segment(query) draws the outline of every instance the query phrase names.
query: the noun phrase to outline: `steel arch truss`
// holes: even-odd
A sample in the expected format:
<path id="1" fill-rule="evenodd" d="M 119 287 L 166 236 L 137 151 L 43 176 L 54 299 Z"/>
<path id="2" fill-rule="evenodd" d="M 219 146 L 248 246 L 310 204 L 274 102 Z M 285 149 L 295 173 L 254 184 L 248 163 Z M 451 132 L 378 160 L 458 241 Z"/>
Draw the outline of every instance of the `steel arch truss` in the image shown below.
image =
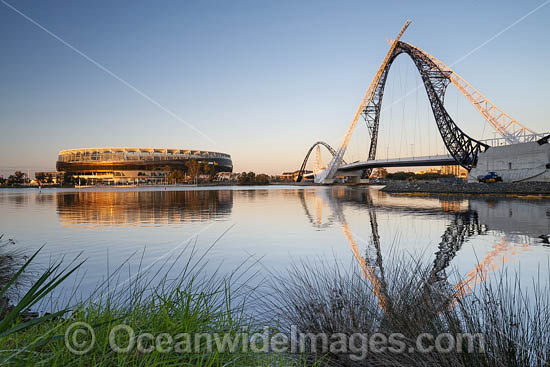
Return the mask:
<path id="1" fill-rule="evenodd" d="M 443 281 L 447 279 L 445 270 L 449 267 L 450 263 L 467 239 L 473 236 L 485 233 L 487 230 L 486 226 L 480 223 L 477 212 L 473 211 L 469 211 L 456 214 L 453 222 L 449 225 L 442 237 L 440 241 L 429 279 L 429 284 L 432 285 L 437 282 Z"/>
<path id="2" fill-rule="evenodd" d="M 444 98 L 447 87 L 451 80 L 449 71 L 442 70 L 433 62 L 431 58 L 420 50 L 406 43 L 399 41 L 385 67 L 372 98 L 363 110 L 362 115 L 367 125 L 371 138 L 368 160 L 375 160 L 376 154 L 381 106 L 388 73 L 393 62 L 398 55 L 405 53 L 410 56 L 421 75 L 440 134 L 448 151 L 458 164 L 469 170 L 476 165 L 478 153 L 487 150 L 489 146 L 470 137 L 456 125 L 444 107 Z M 364 178 L 368 177 L 373 169 L 367 169 L 363 174 Z"/>
<path id="3" fill-rule="evenodd" d="M 300 182 L 302 181 L 306 166 L 310 155 L 315 147 L 321 145 L 325 147 L 331 153 L 333 157 L 336 155 L 336 151 L 327 143 L 322 141 L 316 141 L 311 147 L 308 151 L 305 157 L 296 179 L 296 182 Z"/>

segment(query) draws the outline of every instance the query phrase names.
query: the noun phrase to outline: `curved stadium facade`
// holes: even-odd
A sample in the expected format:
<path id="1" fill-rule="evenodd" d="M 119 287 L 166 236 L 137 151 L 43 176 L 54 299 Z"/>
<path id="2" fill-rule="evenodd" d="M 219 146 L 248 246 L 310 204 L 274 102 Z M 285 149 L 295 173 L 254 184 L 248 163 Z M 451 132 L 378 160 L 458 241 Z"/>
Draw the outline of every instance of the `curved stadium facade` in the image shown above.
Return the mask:
<path id="1" fill-rule="evenodd" d="M 56 166 L 57 171 L 70 173 L 77 179 L 83 179 L 90 184 L 134 184 L 143 183 L 154 184 L 165 183 L 171 170 L 181 170 L 186 171 L 187 162 L 192 160 L 212 166 L 215 172 L 232 172 L 232 163 L 231 156 L 224 153 L 196 150 L 153 148 L 87 148 L 85 149 L 73 149 L 60 151 Z"/>

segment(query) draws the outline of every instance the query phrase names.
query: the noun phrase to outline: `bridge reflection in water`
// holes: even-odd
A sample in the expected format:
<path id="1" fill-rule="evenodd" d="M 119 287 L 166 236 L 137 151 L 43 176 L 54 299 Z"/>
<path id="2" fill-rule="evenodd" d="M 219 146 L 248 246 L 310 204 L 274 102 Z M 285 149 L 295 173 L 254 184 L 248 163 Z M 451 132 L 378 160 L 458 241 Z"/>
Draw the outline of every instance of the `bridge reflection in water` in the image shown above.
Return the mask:
<path id="1" fill-rule="evenodd" d="M 307 217 L 313 226 L 320 229 L 335 225 L 339 225 L 354 255 L 362 270 L 363 276 L 369 281 L 382 309 L 386 310 L 394 306 L 388 290 L 378 227 L 377 213 L 392 212 L 406 212 L 423 213 L 427 215 L 445 212 L 449 214 L 449 224 L 444 232 L 434 254 L 429 277 L 424 289 L 419 292 L 423 300 L 430 297 L 440 289 L 454 287 L 453 293 L 458 297 L 471 292 L 476 284 L 489 279 L 490 273 L 500 268 L 507 262 L 516 260 L 533 245 L 539 243 L 538 236 L 550 230 L 550 210 L 546 201 L 517 199 L 479 198 L 450 198 L 428 199 L 416 197 L 391 196 L 377 190 L 335 188 L 331 190 L 299 191 L 298 194 Z M 450 286 L 447 271 L 452 261 L 470 238 L 489 233 L 501 236 L 484 258 L 479 260 L 458 284 Z M 369 216 L 370 236 L 366 241 L 353 232 L 346 220 L 344 210 L 347 205 L 367 211 Z M 357 240 L 367 246 L 365 252 L 361 254 Z M 312 201 L 315 210 L 311 212 L 308 202 Z"/>
<path id="2" fill-rule="evenodd" d="M 340 261 L 359 261 L 364 272 L 381 295 L 396 273 L 391 268 L 391 253 L 420 252 L 425 265 L 430 266 L 433 287 L 462 288 L 466 292 L 481 280 L 473 270 L 479 263 L 479 271 L 495 279 L 493 272 L 505 263 L 507 271 L 521 268 L 523 281 L 528 282 L 539 264 L 544 268 L 550 248 L 546 248 L 538 236 L 550 233 L 550 213 L 548 201 L 507 198 L 469 197 L 465 198 L 389 196 L 376 188 L 330 187 L 271 187 L 229 188 L 206 190 L 202 188 L 156 189 L 76 190 L 0 190 L 0 220 L 9 231 L 9 235 L 30 250 L 48 243 L 42 259 L 46 264 L 50 257 L 65 254 L 69 256 L 83 251 L 88 260 L 85 265 L 88 275 L 81 289 L 86 294 L 103 278 L 107 255 L 111 266 L 121 265 L 137 251 L 147 248 L 146 265 L 152 264 L 156 259 L 178 249 L 191 238 L 196 239 L 199 246 L 209 246 L 230 226 L 230 231 L 210 254 L 213 272 L 217 267 L 217 261 L 223 262 L 223 271 L 229 273 L 251 254 L 263 259 L 257 270 L 262 275 L 265 268 L 284 271 L 294 259 L 334 256 Z M 449 268 L 455 267 L 468 277 L 463 284 L 448 284 Z"/>
<path id="3" fill-rule="evenodd" d="M 157 226 L 169 224 L 195 222 L 205 222 L 213 220 L 220 220 L 230 215 L 233 207 L 233 190 L 186 190 L 184 191 L 98 191 L 68 192 L 55 196 L 58 214 L 60 223 L 65 226 L 83 226 L 87 227 L 102 226 Z"/>

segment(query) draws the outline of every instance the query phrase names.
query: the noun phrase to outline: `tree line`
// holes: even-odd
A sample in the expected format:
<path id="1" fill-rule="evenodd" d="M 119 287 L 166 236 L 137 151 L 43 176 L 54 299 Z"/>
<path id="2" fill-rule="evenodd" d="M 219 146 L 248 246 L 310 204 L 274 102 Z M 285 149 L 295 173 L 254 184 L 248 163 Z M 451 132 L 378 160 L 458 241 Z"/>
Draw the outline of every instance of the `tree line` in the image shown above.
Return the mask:
<path id="1" fill-rule="evenodd" d="M 191 179 L 191 182 L 196 182 L 198 177 L 202 175 L 208 176 L 207 180 L 210 181 L 214 179 L 217 173 L 214 166 L 206 162 L 199 162 L 196 160 L 188 160 L 185 164 L 185 169 L 173 169 L 169 171 L 168 178 L 169 183 L 182 183 L 187 182 Z"/>
<path id="2" fill-rule="evenodd" d="M 244 172 L 239 175 L 239 176 L 237 181 L 239 185 L 268 185 L 271 181 L 270 176 L 269 176 L 265 174 L 259 174 L 257 175 L 253 172 Z"/>
<path id="3" fill-rule="evenodd" d="M 17 171 L 5 178 L 2 176 L 0 176 L 0 186 L 9 187 L 15 187 L 29 185 L 31 181 L 27 174 L 21 171 Z M 71 173 L 67 172 L 62 174 L 60 173 L 57 177 L 57 184 L 61 184 L 63 186 L 68 186 L 72 187 L 77 183 L 75 179 Z M 38 173 L 35 177 L 36 182 L 38 185 L 45 184 L 51 184 L 54 182 L 52 175 L 47 175 L 43 173 Z"/>
<path id="4" fill-rule="evenodd" d="M 167 176 L 167 182 L 172 184 L 183 183 L 196 183 L 201 175 L 204 182 L 209 182 L 215 180 L 217 173 L 215 167 L 207 162 L 199 162 L 195 160 L 188 160 L 183 169 L 174 169 L 170 170 Z M 249 172 L 243 172 L 237 176 L 237 184 L 242 185 L 269 185 L 273 178 L 266 174 L 258 174 L 251 171 Z M 27 174 L 21 171 L 17 171 L 11 175 L 7 179 L 0 175 L 0 186 L 14 187 L 28 185 L 30 180 Z M 69 172 L 59 173 L 57 180 L 57 184 L 66 187 L 72 187 L 78 184 L 77 179 Z M 49 184 L 53 184 L 53 177 L 42 173 L 38 173 L 35 178 L 38 185 Z"/>
<path id="5" fill-rule="evenodd" d="M 29 183 L 30 181 L 27 174 L 21 171 L 16 171 L 14 174 L 10 175 L 7 179 L 2 176 L 0 176 L 0 185 L 5 186 L 21 186 Z"/>

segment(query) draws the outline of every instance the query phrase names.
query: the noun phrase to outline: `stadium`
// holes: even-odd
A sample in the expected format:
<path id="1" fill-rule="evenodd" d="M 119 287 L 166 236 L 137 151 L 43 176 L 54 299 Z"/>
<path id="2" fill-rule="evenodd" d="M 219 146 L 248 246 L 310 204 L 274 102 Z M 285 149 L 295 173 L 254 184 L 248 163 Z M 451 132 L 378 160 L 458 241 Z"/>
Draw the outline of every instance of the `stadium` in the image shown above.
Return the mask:
<path id="1" fill-rule="evenodd" d="M 197 161 L 204 172 L 205 166 L 211 172 L 217 173 L 222 172 L 232 172 L 233 167 L 230 155 L 224 153 L 196 150 L 155 148 L 93 148 L 60 150 L 56 166 L 57 171 L 71 174 L 78 181 L 84 182 L 88 185 L 101 184 L 160 184 L 167 183 L 170 172 L 176 170 L 187 172 L 190 161 Z"/>

